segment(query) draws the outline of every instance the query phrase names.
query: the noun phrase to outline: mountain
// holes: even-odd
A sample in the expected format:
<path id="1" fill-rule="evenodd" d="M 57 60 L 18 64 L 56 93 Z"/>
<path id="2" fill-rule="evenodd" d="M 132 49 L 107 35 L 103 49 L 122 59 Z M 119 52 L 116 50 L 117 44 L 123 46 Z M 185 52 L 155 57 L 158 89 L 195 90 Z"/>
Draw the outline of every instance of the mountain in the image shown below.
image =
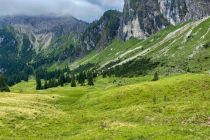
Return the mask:
<path id="1" fill-rule="evenodd" d="M 210 1 L 206 0 L 125 0 L 125 3 L 123 13 L 123 17 L 121 22 L 120 33 L 121 38 L 126 40 L 132 37 L 143 39 L 170 25 L 177 25 L 177 24 L 191 20 L 197 20 L 207 16 L 210 15 Z"/>
<path id="2" fill-rule="evenodd" d="M 6 17 L 2 17 L 1 22 L 7 25 L 11 25 L 15 30 L 16 34 L 26 34 L 29 38 L 31 43 L 36 50 L 38 50 L 44 48 L 44 49 L 50 46 L 53 40 L 54 39 L 63 36 L 72 36 L 76 39 L 78 39 L 88 26 L 88 23 L 82 21 L 70 16 L 59 17 L 47 16 L 10 16 Z"/>
<path id="3" fill-rule="evenodd" d="M 105 12 L 103 16 L 97 21 L 95 21 L 89 25 L 89 26 L 86 30 L 81 38 L 81 45 L 83 50 L 90 51 L 96 49 L 102 49 L 106 47 L 117 35 L 120 24 L 121 13 L 118 11 L 112 10 L 108 10 L 110 11 Z"/>
<path id="4" fill-rule="evenodd" d="M 88 23 L 78 20 L 72 17 L 61 17 L 39 16 L 15 16 L 11 17 L 2 17 L 0 20 L 0 60 L 0 71 L 4 73 L 9 79 L 8 80 L 10 85 L 23 79 L 25 79 L 26 75 L 30 74 L 32 73 L 31 66 L 38 67 L 44 64 L 64 59 L 65 52 L 71 50 L 75 55 L 74 51 L 78 44 L 80 37 L 87 27 Z M 17 75 L 14 78 L 13 75 Z"/>
<path id="5" fill-rule="evenodd" d="M 196 1 L 194 0 L 176 0 L 172 1 L 164 0 L 125 0 L 125 5 L 122 13 L 114 10 L 107 11 L 100 19 L 89 24 L 70 16 L 61 17 L 47 16 L 14 16 L 4 17 L 0 19 L 0 56 L 1 60 L 0 65 L 0 71 L 4 73 L 9 79 L 13 79 L 17 82 L 25 78 L 33 72 L 34 69 L 45 68 L 49 70 L 61 69 L 69 65 L 73 68 L 77 68 L 81 65 L 86 65 L 97 66 L 101 69 L 108 69 L 116 72 L 115 68 L 119 68 L 119 72 L 123 69 L 132 74 L 139 70 L 139 74 L 143 74 L 140 68 L 150 72 L 160 68 L 162 72 L 167 70 L 171 73 L 174 66 L 173 72 L 183 72 L 188 70 L 193 71 L 199 71 L 199 67 L 206 69 L 208 68 L 209 56 L 206 52 L 209 48 L 209 42 L 208 38 L 209 32 L 209 19 L 205 18 L 210 14 L 209 5 L 209 1 L 203 0 Z M 202 62 L 200 65 L 196 64 L 198 58 Z M 12 74 L 20 76 L 14 78 Z M 14 84 L 14 82 L 9 82 L 9 85 Z M 129 71 L 126 67 L 130 66 Z M 126 76 L 126 73 L 121 74 Z M 159 67 L 161 65 L 165 68 Z"/>
<path id="6" fill-rule="evenodd" d="M 160 31 L 154 34 L 143 40 L 140 40 L 132 38 L 126 41 L 116 39 L 107 47 L 103 50 L 99 52 L 94 51 L 88 55 L 83 58 L 78 60 L 71 65 L 71 67 L 78 67 L 81 65 L 94 64 L 100 66 L 100 70 L 107 71 L 112 74 L 118 76 L 126 76 L 145 75 L 154 73 L 156 70 L 162 74 L 169 75 L 172 73 L 199 72 L 210 70 L 210 17 L 207 17 L 197 21 L 190 21 L 179 24 L 175 26 L 171 25 Z"/>
<path id="7" fill-rule="evenodd" d="M 52 33 L 57 36 L 66 35 L 71 33 L 74 34 L 76 33 L 81 34 L 85 30 L 88 25 L 89 24 L 85 22 L 77 19 L 73 17 L 69 16 L 55 17 L 57 16 L 6 16 L 8 17 L 4 17 L 2 20 L 4 23 L 12 25 L 16 29 L 27 33 L 42 34 L 48 33 Z"/>

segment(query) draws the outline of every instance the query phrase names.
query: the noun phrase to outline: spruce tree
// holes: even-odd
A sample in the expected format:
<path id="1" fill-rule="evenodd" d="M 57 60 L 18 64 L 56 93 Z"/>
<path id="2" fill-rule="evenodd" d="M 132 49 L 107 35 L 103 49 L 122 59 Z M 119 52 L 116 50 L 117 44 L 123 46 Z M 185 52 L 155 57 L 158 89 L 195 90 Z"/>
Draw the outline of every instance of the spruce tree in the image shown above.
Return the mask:
<path id="1" fill-rule="evenodd" d="M 155 72 L 154 77 L 152 81 L 158 81 L 159 79 L 159 77 L 158 72 Z"/>
<path id="2" fill-rule="evenodd" d="M 71 83 L 71 79 L 68 73 L 66 76 L 66 81 L 67 83 Z"/>
<path id="3" fill-rule="evenodd" d="M 10 92 L 10 90 L 6 82 L 5 81 L 4 77 L 1 75 L 0 76 L 0 92 Z"/>
<path id="4" fill-rule="evenodd" d="M 44 84 L 44 89 L 48 89 L 48 84 L 47 79 Z"/>
<path id="5" fill-rule="evenodd" d="M 76 82 L 74 74 L 71 79 L 71 87 L 76 87 Z"/>
<path id="6" fill-rule="evenodd" d="M 36 90 L 41 90 L 42 86 L 40 78 L 37 76 L 36 77 Z"/>
<path id="7" fill-rule="evenodd" d="M 59 78 L 59 85 L 63 87 L 65 82 L 65 78 L 64 74 L 61 74 Z"/>
<path id="8" fill-rule="evenodd" d="M 82 72 L 80 72 L 78 80 L 79 84 L 81 84 L 83 86 L 85 82 L 85 74 Z"/>
<path id="9" fill-rule="evenodd" d="M 89 87 L 90 86 L 94 86 L 94 82 L 93 73 L 91 72 L 89 72 L 87 78 Z"/>

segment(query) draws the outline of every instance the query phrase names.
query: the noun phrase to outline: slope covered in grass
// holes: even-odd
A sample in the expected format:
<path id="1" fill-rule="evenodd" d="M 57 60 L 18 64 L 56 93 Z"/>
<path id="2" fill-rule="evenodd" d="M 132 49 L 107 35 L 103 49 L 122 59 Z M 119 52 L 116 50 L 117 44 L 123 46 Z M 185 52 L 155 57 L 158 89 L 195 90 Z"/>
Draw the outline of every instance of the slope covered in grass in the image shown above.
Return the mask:
<path id="1" fill-rule="evenodd" d="M 89 54 L 83 58 L 78 60 L 70 66 L 74 68 L 80 66 L 78 65 L 83 65 L 89 63 L 93 63 L 102 66 L 110 62 L 115 59 L 118 59 L 119 55 L 124 53 L 130 49 L 131 49 L 135 48 L 138 43 L 142 41 L 135 39 L 130 39 L 129 41 L 125 42 L 124 42 L 121 40 L 115 39 L 108 47 L 103 50 L 97 50 L 93 51 Z"/>
<path id="2" fill-rule="evenodd" d="M 210 117 L 210 78 L 208 74 L 186 74 L 169 77 L 166 77 L 156 82 L 150 82 L 151 77 L 125 78 L 98 78 L 95 87 L 82 87 L 72 88 L 68 85 L 62 88 L 60 87 L 37 92 L 32 86 L 34 81 L 27 83 L 21 83 L 17 86 L 11 88 L 12 92 L 17 92 L 21 89 L 22 94 L 0 94 L 0 138 L 31 139 L 88 139 L 210 139 L 210 130 L 208 124 L 208 117 Z"/>
<path id="3" fill-rule="evenodd" d="M 177 73 L 189 71 L 194 72 L 206 71 L 206 70 L 210 69 L 210 49 L 209 45 L 210 41 L 210 18 L 208 17 L 198 21 L 188 22 L 180 24 L 176 26 L 170 26 L 163 30 L 159 32 L 144 40 L 139 40 L 132 39 L 124 42 L 117 40 L 113 41 L 113 43 L 105 49 L 97 52 L 93 52 L 81 59 L 72 64 L 72 68 L 89 63 L 94 63 L 99 65 L 102 67 L 106 66 L 107 64 L 111 64 L 107 67 L 114 67 L 128 63 L 130 63 L 130 61 L 139 60 L 139 58 L 151 58 L 152 61 L 161 63 L 162 64 L 155 69 L 163 73 Z"/>

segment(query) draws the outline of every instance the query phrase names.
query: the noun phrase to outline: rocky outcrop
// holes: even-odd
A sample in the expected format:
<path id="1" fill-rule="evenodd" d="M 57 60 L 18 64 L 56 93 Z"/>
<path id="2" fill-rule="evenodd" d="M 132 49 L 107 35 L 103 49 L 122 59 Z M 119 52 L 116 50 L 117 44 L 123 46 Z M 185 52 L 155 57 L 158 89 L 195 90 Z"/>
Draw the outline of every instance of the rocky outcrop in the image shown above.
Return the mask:
<path id="1" fill-rule="evenodd" d="M 120 30 L 119 34 L 122 39 L 126 40 L 132 37 L 143 39 L 149 36 L 162 29 L 171 24 L 173 25 L 190 20 L 197 20 L 207 16 L 210 15 L 210 1 L 208 0 L 125 0 L 125 4 L 123 12 L 123 15 L 121 23 Z"/>
<path id="2" fill-rule="evenodd" d="M 164 17 L 165 18 L 172 24 L 175 25 L 181 22 L 184 22 L 190 20 L 198 20 L 202 18 L 210 15 L 210 1 L 208 0 L 159 0 L 159 2 L 160 10 Z"/>
<path id="3" fill-rule="evenodd" d="M 84 33 L 82 37 L 81 38 L 81 46 L 83 51 L 90 51 L 96 49 L 100 49 L 104 48 L 117 36 L 120 23 L 121 13 L 117 11 L 113 10 L 111 10 L 106 12 L 105 12 L 103 16 L 97 21 L 95 21 L 92 23 L 90 25 Z"/>

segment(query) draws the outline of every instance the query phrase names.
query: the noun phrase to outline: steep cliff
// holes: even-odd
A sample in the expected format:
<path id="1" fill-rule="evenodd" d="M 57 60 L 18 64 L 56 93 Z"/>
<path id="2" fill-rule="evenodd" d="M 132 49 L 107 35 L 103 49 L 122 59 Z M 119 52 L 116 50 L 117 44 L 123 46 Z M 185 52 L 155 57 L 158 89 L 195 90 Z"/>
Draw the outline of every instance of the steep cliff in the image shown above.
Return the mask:
<path id="1" fill-rule="evenodd" d="M 197 20 L 207 16 L 210 15 L 210 1 L 208 0 L 125 0 L 125 4 L 123 12 L 123 17 L 121 22 L 120 31 L 120 37 L 126 40 L 132 37 L 143 39 L 160 30 L 171 24 L 173 25 L 190 20 Z"/>
<path id="2" fill-rule="evenodd" d="M 175 25 L 181 22 L 184 22 L 190 20 L 198 20 L 202 18 L 210 15 L 210 1 L 208 0 L 159 0 L 159 2 L 160 10 L 163 15 L 171 24 Z"/>
<path id="3" fill-rule="evenodd" d="M 84 33 L 82 37 L 81 36 L 82 49 L 86 51 L 90 51 L 94 49 L 100 49 L 104 48 L 117 36 L 120 23 L 120 21 L 121 13 L 117 11 L 113 10 L 110 10 L 104 13 L 104 14 L 99 20 L 92 23 L 90 25 Z"/>

